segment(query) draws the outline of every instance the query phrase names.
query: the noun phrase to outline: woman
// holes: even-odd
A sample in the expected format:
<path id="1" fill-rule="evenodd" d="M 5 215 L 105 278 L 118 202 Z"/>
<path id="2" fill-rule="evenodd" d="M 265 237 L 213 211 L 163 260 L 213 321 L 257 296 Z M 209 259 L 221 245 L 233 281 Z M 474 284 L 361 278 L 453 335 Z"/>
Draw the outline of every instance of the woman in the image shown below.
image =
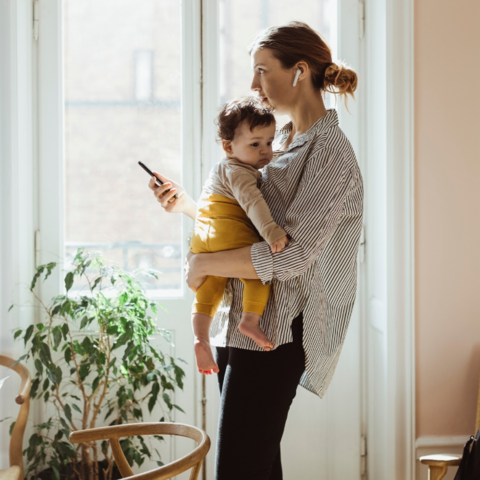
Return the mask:
<path id="1" fill-rule="evenodd" d="M 322 94 L 327 91 L 345 96 L 354 92 L 358 78 L 353 70 L 332 62 L 330 48 L 307 24 L 293 22 L 286 25 L 268 28 L 258 34 L 250 49 L 254 77 L 251 88 L 280 114 L 288 114 L 292 121 L 275 135 L 275 160 L 263 169 L 261 190 L 276 223 L 284 228 L 290 236 L 290 244 L 282 252 L 273 254 L 265 241 L 240 249 L 188 256 L 186 264 L 187 282 L 194 291 L 210 275 L 232 278 L 231 285 L 233 291 L 230 308 L 217 313 L 211 330 L 212 344 L 217 346 L 216 360 L 220 370 L 219 377 L 221 400 L 216 466 L 216 480 L 282 480 L 280 443 L 287 417 L 298 383 L 322 397 L 332 377 L 346 333 L 356 294 L 356 257 L 362 224 L 363 204 L 363 183 L 354 152 L 348 140 L 339 128 L 336 110 L 325 110 Z M 276 347 L 270 352 L 262 352 L 253 341 L 239 333 L 237 328 L 242 310 L 242 285 L 238 278 L 258 279 L 274 286 L 260 326 Z M 165 185 L 156 188 L 152 179 L 149 185 L 166 212 L 182 212 L 195 219 L 196 204 L 180 186 L 166 179 Z M 175 193 L 180 194 L 178 200 L 172 199 Z"/>

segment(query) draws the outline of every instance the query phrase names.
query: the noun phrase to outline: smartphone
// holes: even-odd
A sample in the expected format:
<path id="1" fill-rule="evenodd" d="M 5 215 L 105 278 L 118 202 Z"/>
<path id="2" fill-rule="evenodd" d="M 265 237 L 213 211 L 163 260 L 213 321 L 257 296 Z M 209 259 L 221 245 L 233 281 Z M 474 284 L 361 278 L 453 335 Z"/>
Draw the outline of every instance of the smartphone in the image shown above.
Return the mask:
<path id="1" fill-rule="evenodd" d="M 156 179 L 156 184 L 159 186 L 163 185 L 163 183 L 158 176 L 153 173 L 145 164 L 140 161 L 138 161 L 138 163 L 150 176 L 151 177 L 155 177 Z M 173 198 L 178 199 L 178 195 L 176 193 L 173 197 Z M 170 191 L 170 189 L 165 192 L 166 193 Z"/>

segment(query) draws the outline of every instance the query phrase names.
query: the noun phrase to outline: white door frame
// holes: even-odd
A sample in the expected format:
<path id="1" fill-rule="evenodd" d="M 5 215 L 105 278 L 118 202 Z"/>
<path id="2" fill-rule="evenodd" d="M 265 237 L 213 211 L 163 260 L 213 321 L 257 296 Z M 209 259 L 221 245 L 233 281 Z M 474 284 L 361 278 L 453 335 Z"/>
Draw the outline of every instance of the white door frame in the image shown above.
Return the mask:
<path id="1" fill-rule="evenodd" d="M 415 478 L 415 324 L 414 275 L 415 271 L 414 242 L 414 21 L 413 0 L 365 0 L 365 27 L 364 57 L 367 68 L 367 88 L 371 95 L 367 101 L 370 118 L 374 118 L 374 125 L 382 127 L 382 132 L 368 127 L 364 135 L 364 151 L 367 161 L 367 179 L 369 157 L 383 155 L 385 170 L 384 200 L 386 225 L 381 247 L 385 249 L 386 295 L 385 329 L 386 335 L 386 372 L 384 389 L 385 399 L 384 405 L 383 446 L 377 450 L 369 449 L 369 479 L 381 478 L 411 480 Z M 386 133 L 379 152 L 375 145 L 382 133 Z M 366 221 L 367 231 L 366 242 L 368 246 L 368 215 Z M 366 261 L 368 265 L 368 248 Z"/>
<path id="2" fill-rule="evenodd" d="M 30 0 L 0 0 L 0 208 L 0 354 L 18 357 L 23 354 L 23 343 L 13 341 L 13 328 L 25 328 L 35 320 L 34 310 L 27 304 L 31 299 L 28 287 L 34 272 L 34 234 L 36 218 L 35 204 L 36 204 L 33 119 L 34 111 L 32 97 L 33 87 L 32 32 L 32 5 Z M 15 418 L 18 413 L 18 406 L 14 402 L 13 396 L 7 400 L 7 391 L 12 392 L 21 385 L 17 374 L 9 375 L 5 368 L 1 370 L 0 378 L 9 377 L 2 391 L 4 401 L 0 402 L 0 418 L 10 417 Z M 8 468 L 9 421 L 0 424 L 0 469 Z M 7 311 L 12 303 L 17 306 L 7 314 Z"/>

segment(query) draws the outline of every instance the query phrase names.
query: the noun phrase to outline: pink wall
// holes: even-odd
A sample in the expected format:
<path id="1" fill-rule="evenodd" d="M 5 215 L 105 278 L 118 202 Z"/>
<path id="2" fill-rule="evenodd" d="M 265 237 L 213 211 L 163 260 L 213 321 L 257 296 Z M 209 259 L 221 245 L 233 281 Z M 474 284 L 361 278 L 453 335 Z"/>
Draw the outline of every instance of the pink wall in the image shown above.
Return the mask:
<path id="1" fill-rule="evenodd" d="M 415 0 L 415 104 L 416 288 L 416 314 L 417 436 L 438 436 L 467 435 L 473 433 L 480 371 L 480 0 Z"/>

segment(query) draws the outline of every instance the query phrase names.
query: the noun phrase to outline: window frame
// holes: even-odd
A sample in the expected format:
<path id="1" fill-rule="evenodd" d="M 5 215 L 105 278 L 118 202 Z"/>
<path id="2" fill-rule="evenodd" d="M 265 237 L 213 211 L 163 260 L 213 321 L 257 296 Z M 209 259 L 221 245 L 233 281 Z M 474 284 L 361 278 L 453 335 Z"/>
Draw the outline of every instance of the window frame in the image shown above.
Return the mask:
<path id="1" fill-rule="evenodd" d="M 64 158 L 65 154 L 63 52 L 63 4 L 61 0 L 43 0 L 39 3 L 41 20 L 38 44 L 38 118 L 37 127 L 39 142 L 38 156 L 39 212 L 39 239 L 41 239 L 40 264 L 63 260 L 65 249 L 65 172 Z M 181 181 L 186 190 L 196 197 L 200 194 L 202 173 L 201 76 L 201 30 L 200 26 L 201 14 L 201 0 L 184 0 L 182 4 L 182 103 L 181 109 L 182 119 L 182 150 L 182 172 L 188 172 Z M 52 280 L 43 286 L 42 294 L 49 298 L 64 288 L 60 272 L 52 274 Z M 185 256 L 188 246 L 186 238 L 193 225 L 192 220 L 183 216 L 182 221 L 182 257 Z M 164 295 L 151 294 L 153 299 L 183 299 L 189 295 L 184 287 L 180 294 Z M 182 271 L 182 283 L 185 278 Z"/>

